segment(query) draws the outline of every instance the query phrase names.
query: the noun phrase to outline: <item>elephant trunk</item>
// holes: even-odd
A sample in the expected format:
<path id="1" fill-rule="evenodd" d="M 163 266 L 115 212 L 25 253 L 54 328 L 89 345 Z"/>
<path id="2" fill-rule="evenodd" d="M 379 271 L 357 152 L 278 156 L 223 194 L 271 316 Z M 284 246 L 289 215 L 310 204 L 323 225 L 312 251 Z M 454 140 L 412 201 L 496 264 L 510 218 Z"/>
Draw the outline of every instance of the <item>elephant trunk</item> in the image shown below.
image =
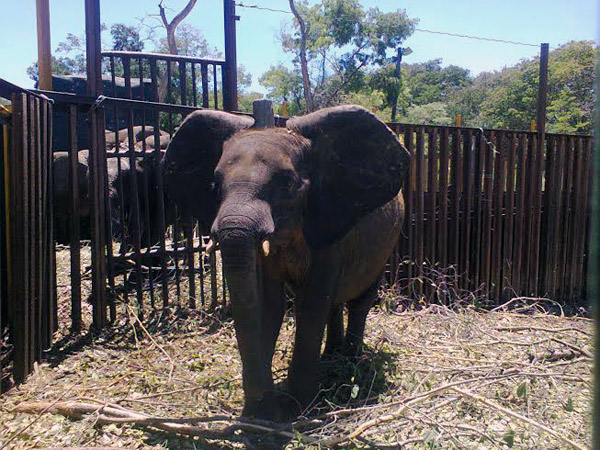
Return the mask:
<path id="1" fill-rule="evenodd" d="M 273 385 L 270 364 L 263 348 L 261 339 L 262 333 L 262 282 L 257 264 L 257 249 L 253 239 L 245 242 L 228 240 L 224 237 L 219 239 L 224 271 L 230 292 L 235 331 L 243 367 L 243 384 L 245 396 L 245 402 L 244 414 L 248 414 L 261 399 L 266 391 L 273 389 Z"/>

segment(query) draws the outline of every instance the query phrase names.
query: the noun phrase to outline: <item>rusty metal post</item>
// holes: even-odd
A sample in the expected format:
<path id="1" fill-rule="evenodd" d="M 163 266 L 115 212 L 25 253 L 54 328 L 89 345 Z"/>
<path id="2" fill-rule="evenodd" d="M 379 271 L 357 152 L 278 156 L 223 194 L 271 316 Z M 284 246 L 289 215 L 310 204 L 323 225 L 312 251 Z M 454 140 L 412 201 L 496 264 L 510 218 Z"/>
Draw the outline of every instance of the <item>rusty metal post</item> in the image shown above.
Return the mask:
<path id="1" fill-rule="evenodd" d="M 42 90 L 52 90 L 51 46 L 50 25 L 49 0 L 36 0 L 37 26 L 38 60 L 38 88 Z"/>
<path id="2" fill-rule="evenodd" d="M 105 243 L 104 186 L 103 180 L 104 176 L 103 164 L 104 150 L 104 131 L 102 127 L 102 111 L 92 106 L 89 115 L 90 168 L 91 175 L 89 188 L 92 211 L 91 217 L 92 243 L 92 293 L 91 302 L 93 306 L 93 322 L 94 328 L 99 329 L 105 326 L 107 322 L 107 316 L 105 286 L 106 273 L 105 260 Z M 99 0 L 85 0 L 86 30 L 87 94 L 96 98 L 102 94 L 100 22 L 100 11 Z"/>
<path id="3" fill-rule="evenodd" d="M 224 24 L 225 46 L 225 57 L 226 63 L 224 67 L 225 71 L 223 93 L 224 110 L 229 111 L 238 110 L 237 77 L 236 22 L 240 17 L 236 15 L 235 5 L 235 0 L 224 0 Z"/>
<path id="4" fill-rule="evenodd" d="M 273 109 L 271 100 L 266 99 L 261 99 L 253 101 L 253 115 L 255 120 L 254 129 L 274 128 L 275 124 Z"/>

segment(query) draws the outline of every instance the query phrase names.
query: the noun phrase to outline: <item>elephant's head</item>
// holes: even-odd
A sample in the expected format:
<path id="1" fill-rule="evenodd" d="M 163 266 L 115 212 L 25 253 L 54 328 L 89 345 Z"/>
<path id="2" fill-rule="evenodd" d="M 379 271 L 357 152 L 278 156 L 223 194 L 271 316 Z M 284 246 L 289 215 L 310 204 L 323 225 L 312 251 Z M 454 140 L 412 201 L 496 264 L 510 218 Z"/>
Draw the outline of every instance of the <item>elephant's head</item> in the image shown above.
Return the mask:
<path id="1" fill-rule="evenodd" d="M 188 116 L 174 136 L 167 150 L 164 165 L 167 194 L 181 209 L 193 213 L 218 242 L 222 252 L 225 272 L 231 290 L 235 327 L 244 367 L 244 385 L 247 404 L 260 399 L 265 390 L 272 388 L 271 356 L 263 354 L 260 341 L 262 285 L 259 264 L 270 246 L 273 253 L 282 245 L 299 236 L 310 249 L 321 249 L 339 240 L 365 215 L 389 201 L 400 191 L 409 163 L 409 155 L 386 125 L 370 112 L 358 106 L 339 106 L 289 120 L 286 128 L 252 129 L 252 118 L 214 111 L 199 111 Z"/>

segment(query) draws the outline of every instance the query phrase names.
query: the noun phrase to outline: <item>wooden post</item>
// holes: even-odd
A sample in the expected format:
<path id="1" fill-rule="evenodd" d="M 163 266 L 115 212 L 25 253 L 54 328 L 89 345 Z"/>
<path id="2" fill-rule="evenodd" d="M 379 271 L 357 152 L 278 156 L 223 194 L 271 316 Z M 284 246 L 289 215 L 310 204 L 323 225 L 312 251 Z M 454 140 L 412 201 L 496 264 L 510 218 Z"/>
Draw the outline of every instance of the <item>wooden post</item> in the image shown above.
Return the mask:
<path id="1" fill-rule="evenodd" d="M 285 118 L 287 118 L 289 114 L 288 109 L 288 102 L 284 100 L 282 103 L 281 108 L 281 116 Z"/>
<path id="2" fill-rule="evenodd" d="M 255 121 L 254 129 L 260 129 L 271 128 L 275 126 L 274 115 L 271 101 L 267 99 L 261 99 L 253 101 L 253 113 Z"/>
<path id="3" fill-rule="evenodd" d="M 43 90 L 52 90 L 51 46 L 50 25 L 49 0 L 36 0 L 37 26 L 38 52 L 38 89 Z"/>
<path id="4" fill-rule="evenodd" d="M 225 49 L 225 77 L 224 75 L 225 84 L 223 87 L 223 95 L 224 109 L 227 111 L 234 111 L 238 109 L 237 76 L 236 21 L 240 19 L 236 14 L 235 7 L 235 0 L 224 0 L 224 27 Z"/>
<path id="5" fill-rule="evenodd" d="M 457 114 L 455 117 L 456 126 L 458 127 L 462 127 L 462 116 L 461 114 Z"/>

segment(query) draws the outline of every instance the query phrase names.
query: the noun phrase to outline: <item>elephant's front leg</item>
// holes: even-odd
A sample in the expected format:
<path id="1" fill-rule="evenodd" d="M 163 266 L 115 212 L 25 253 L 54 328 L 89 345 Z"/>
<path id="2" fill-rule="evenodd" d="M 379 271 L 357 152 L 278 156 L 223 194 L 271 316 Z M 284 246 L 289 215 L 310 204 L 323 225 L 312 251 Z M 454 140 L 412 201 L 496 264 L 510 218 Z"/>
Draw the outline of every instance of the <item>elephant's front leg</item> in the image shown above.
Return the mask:
<path id="1" fill-rule="evenodd" d="M 325 253 L 313 258 L 305 287 L 296 302 L 296 330 L 294 351 L 290 368 L 289 379 L 289 387 L 290 393 L 303 407 L 307 407 L 312 401 L 317 393 L 318 383 L 318 373 L 317 369 L 325 326 L 328 320 L 332 302 L 336 299 L 339 277 L 339 265 L 329 254 Z"/>

